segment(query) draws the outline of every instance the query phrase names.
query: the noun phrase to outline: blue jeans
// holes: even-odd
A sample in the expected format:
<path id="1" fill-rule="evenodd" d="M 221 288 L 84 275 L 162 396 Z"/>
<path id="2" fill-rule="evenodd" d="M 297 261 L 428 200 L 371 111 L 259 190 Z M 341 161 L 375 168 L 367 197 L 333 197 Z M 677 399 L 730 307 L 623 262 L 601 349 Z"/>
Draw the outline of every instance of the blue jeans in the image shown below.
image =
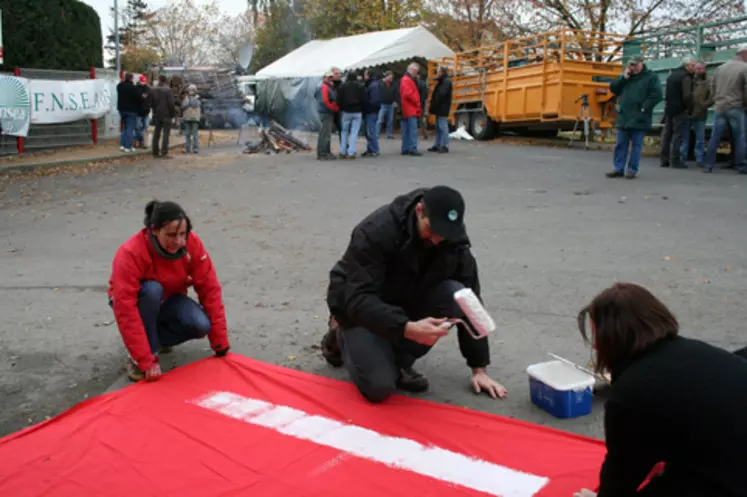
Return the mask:
<path id="1" fill-rule="evenodd" d="M 706 120 L 692 120 L 688 122 L 681 146 L 681 150 L 682 162 L 685 163 L 687 159 L 689 148 L 690 130 L 691 126 L 695 135 L 695 146 L 696 164 L 703 164 L 705 149 L 705 132 Z"/>
<path id="2" fill-rule="evenodd" d="M 394 113 L 394 109 L 393 104 L 382 104 L 379 113 L 377 123 L 377 134 L 380 135 L 382 126 L 386 120 L 386 129 L 387 137 L 393 137 Z"/>
<path id="3" fill-rule="evenodd" d="M 448 117 L 440 117 L 440 116 L 436 118 L 436 134 L 434 146 L 436 149 L 440 149 L 447 148 L 449 144 L 449 134 Z"/>
<path id="4" fill-rule="evenodd" d="M 199 149 L 199 121 L 184 121 L 185 131 L 185 150 L 187 153 L 192 152 L 197 152 Z"/>
<path id="5" fill-rule="evenodd" d="M 359 134 L 362 121 L 362 113 L 352 113 L 342 112 L 342 119 L 341 155 L 355 156 L 356 152 L 357 138 Z"/>
<path id="6" fill-rule="evenodd" d="M 153 355 L 157 354 L 160 346 L 169 347 L 179 344 L 191 339 L 204 338 L 210 330 L 211 324 L 202 307 L 196 302 L 185 295 L 179 294 L 174 295 L 162 302 L 163 288 L 159 282 L 151 280 L 142 281 L 138 297 L 138 307 Z"/>
<path id="7" fill-rule="evenodd" d="M 375 113 L 370 113 L 365 115 L 367 147 L 367 153 L 380 153 L 378 133 L 378 115 Z"/>
<path id="8" fill-rule="evenodd" d="M 135 130 L 137 115 L 136 113 L 128 112 L 120 112 L 120 117 L 123 124 L 120 140 L 120 146 L 130 150 L 133 145 L 133 138 Z"/>
<path id="9" fill-rule="evenodd" d="M 136 119 L 134 134 L 135 141 L 144 142 L 144 133 L 148 126 L 149 122 L 149 116 L 141 117 L 143 116 L 137 116 Z"/>
<path id="10" fill-rule="evenodd" d="M 706 171 L 712 171 L 715 164 L 717 151 L 722 137 L 727 126 L 731 129 L 733 141 L 733 163 L 735 168 L 740 171 L 745 170 L 745 114 L 743 109 L 732 109 L 725 112 L 715 112 L 713 128 L 710 139 L 704 165 Z"/>
<path id="11" fill-rule="evenodd" d="M 404 154 L 417 151 L 418 143 L 418 123 L 419 117 L 414 116 L 401 120 L 402 138 L 402 145 L 401 152 Z"/>
<path id="12" fill-rule="evenodd" d="M 638 174 L 640 159 L 645 131 L 632 129 L 618 129 L 616 143 L 614 150 L 613 161 L 613 168 L 616 173 L 624 173 L 627 162 L 629 173 Z M 630 145 L 630 157 L 628 161 L 628 149 Z"/>

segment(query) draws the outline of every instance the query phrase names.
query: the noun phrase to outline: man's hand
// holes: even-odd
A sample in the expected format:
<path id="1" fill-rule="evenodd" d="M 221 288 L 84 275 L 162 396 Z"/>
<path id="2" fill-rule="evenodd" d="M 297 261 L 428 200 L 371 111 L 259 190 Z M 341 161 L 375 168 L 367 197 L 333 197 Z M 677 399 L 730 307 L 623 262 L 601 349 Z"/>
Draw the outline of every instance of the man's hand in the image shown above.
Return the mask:
<path id="1" fill-rule="evenodd" d="M 629 79 L 631 74 L 631 69 L 628 65 L 625 70 L 624 73 L 624 77 L 625 79 Z"/>
<path id="2" fill-rule="evenodd" d="M 574 497 L 596 497 L 598 493 L 589 490 L 587 489 L 582 489 L 581 491 L 574 493 Z"/>
<path id="3" fill-rule="evenodd" d="M 500 384 L 491 379 L 482 367 L 473 369 L 472 382 L 473 387 L 476 393 L 487 392 L 493 399 L 504 398 L 508 395 L 507 389 Z"/>
<path id="4" fill-rule="evenodd" d="M 149 369 L 145 371 L 145 377 L 146 381 L 155 381 L 159 379 L 162 373 L 159 363 L 154 363 Z"/>
<path id="5" fill-rule="evenodd" d="M 423 345 L 430 346 L 434 345 L 438 339 L 448 334 L 448 330 L 438 327 L 449 320 L 445 318 L 433 318 L 429 317 L 415 322 L 408 322 L 405 328 L 404 337 L 407 339 Z"/>

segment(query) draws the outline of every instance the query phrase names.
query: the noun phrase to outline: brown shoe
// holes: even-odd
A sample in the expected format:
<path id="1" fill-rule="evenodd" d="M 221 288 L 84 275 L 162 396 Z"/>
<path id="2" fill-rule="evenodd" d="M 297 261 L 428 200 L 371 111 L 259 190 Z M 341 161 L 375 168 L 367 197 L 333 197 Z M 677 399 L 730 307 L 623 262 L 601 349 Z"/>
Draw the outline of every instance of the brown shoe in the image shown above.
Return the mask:
<path id="1" fill-rule="evenodd" d="M 330 316 L 328 322 L 328 330 L 321 342 L 321 347 L 322 353 L 327 363 L 333 367 L 338 368 L 343 365 L 342 355 L 339 345 L 339 338 L 340 328 L 334 316 Z"/>

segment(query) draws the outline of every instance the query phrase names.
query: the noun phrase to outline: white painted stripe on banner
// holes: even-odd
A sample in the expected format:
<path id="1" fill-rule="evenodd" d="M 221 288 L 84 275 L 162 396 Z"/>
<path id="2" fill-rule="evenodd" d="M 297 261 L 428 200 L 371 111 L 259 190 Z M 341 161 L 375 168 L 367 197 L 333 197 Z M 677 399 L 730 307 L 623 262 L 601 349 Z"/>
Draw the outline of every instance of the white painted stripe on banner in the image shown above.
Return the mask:
<path id="1" fill-rule="evenodd" d="M 314 415 L 286 406 L 278 405 L 228 392 L 215 392 L 191 402 L 199 406 L 248 423 L 272 429 L 282 434 L 336 449 L 365 459 L 385 464 L 391 467 L 409 471 L 499 497 L 532 497 L 549 482 L 549 478 L 526 473 L 434 446 L 426 446 L 409 439 L 387 436 L 365 428 Z"/>

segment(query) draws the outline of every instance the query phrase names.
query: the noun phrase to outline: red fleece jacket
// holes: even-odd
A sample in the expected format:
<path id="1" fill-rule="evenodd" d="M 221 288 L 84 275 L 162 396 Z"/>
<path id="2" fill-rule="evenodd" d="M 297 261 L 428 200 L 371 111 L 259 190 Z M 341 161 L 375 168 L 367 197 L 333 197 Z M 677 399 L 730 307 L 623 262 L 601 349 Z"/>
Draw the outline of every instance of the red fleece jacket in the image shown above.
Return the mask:
<path id="1" fill-rule="evenodd" d="M 226 321 L 221 289 L 213 264 L 201 241 L 195 233 L 189 233 L 186 244 L 187 255 L 179 259 L 171 261 L 160 257 L 150 242 L 148 229 L 143 229 L 132 237 L 118 249 L 114 258 L 108 294 L 112 300 L 115 318 L 124 342 L 131 356 L 137 363 L 139 368 L 144 371 L 150 368 L 157 360 L 152 353 L 137 305 L 141 282 L 145 280 L 157 281 L 164 287 L 163 300 L 175 294 L 187 294 L 188 287 L 193 286 L 212 326 L 208 336 L 212 349 L 216 351 L 229 347 Z"/>
<path id="2" fill-rule="evenodd" d="M 402 114 L 405 119 L 412 117 L 422 117 L 422 112 L 420 95 L 417 84 L 409 74 L 405 74 L 400 81 L 400 93 L 402 109 Z"/>

